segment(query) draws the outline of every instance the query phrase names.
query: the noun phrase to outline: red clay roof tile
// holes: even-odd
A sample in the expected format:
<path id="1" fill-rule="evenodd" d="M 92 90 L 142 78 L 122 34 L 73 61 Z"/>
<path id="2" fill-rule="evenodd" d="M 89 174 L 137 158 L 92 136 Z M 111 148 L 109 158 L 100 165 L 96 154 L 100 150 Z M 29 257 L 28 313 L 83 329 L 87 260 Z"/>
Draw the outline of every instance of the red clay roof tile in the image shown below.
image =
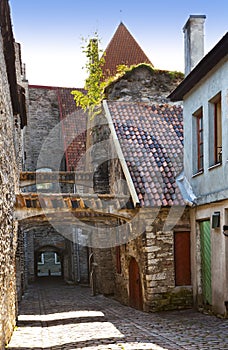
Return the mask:
<path id="1" fill-rule="evenodd" d="M 181 172 L 183 165 L 183 125 L 182 106 L 158 105 L 149 105 L 144 103 L 130 102 L 108 101 L 108 106 L 121 147 L 135 187 L 140 201 L 141 206 L 160 206 L 185 205 L 174 177 Z"/>
<path id="2" fill-rule="evenodd" d="M 105 77 L 114 76 L 116 75 L 116 70 L 117 66 L 122 65 L 130 66 L 132 65 L 136 65 L 141 63 L 145 63 L 149 64 L 153 66 L 149 59 L 131 34 L 123 23 L 121 22 L 118 27 L 112 38 L 105 51 L 105 63 L 103 67 L 103 74 Z"/>

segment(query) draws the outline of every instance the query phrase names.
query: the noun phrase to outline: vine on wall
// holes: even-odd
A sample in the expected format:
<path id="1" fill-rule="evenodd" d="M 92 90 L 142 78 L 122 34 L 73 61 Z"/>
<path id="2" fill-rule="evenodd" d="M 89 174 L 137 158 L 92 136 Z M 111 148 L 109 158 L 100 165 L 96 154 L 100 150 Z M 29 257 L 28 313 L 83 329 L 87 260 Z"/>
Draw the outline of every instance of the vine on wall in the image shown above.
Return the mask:
<path id="1" fill-rule="evenodd" d="M 101 103 L 104 98 L 104 89 L 106 85 L 103 79 L 102 67 L 103 67 L 105 61 L 104 54 L 100 59 L 99 55 L 102 51 L 97 47 L 100 42 L 97 32 L 96 32 L 93 39 L 82 39 L 86 44 L 82 48 L 87 58 L 87 62 L 85 66 L 88 76 L 85 82 L 85 86 L 86 94 L 78 90 L 74 90 L 71 92 L 74 97 L 75 102 L 76 106 L 80 106 L 84 111 L 88 111 L 90 117 L 92 118 L 101 112 Z"/>

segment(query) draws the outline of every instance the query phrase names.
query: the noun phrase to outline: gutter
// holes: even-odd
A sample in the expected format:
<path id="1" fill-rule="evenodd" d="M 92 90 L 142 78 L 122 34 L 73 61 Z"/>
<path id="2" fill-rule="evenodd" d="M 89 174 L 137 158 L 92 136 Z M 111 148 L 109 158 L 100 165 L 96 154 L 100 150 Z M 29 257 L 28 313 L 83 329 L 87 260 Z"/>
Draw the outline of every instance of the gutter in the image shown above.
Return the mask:
<path id="1" fill-rule="evenodd" d="M 193 190 L 190 183 L 188 181 L 184 174 L 183 170 L 176 178 L 176 182 L 182 195 L 185 204 L 191 207 L 197 204 L 197 198 L 193 191 Z"/>
<path id="2" fill-rule="evenodd" d="M 133 201 L 134 207 L 139 207 L 140 203 L 130 174 L 129 170 L 122 151 L 116 132 L 113 123 L 110 112 L 108 108 L 107 101 L 103 99 L 103 105 L 105 113 L 108 123 L 111 134 L 114 144 L 118 157 L 119 160 L 128 185 L 129 190 Z"/>

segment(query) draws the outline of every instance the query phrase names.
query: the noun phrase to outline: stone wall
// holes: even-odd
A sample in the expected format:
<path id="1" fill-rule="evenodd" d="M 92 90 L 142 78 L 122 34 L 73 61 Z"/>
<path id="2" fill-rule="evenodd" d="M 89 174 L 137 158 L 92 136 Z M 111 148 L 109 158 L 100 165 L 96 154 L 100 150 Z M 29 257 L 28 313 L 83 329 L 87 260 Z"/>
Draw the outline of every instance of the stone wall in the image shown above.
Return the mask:
<path id="1" fill-rule="evenodd" d="M 110 166 L 110 156 L 112 157 L 110 140 L 109 139 L 110 135 L 110 131 L 108 126 L 107 121 L 102 113 L 91 120 L 88 120 L 88 130 L 90 130 L 90 134 L 91 136 L 89 142 L 91 143 L 86 145 L 89 150 L 89 155 L 87 161 L 87 168 L 89 165 L 89 169 L 93 174 L 93 189 L 95 193 L 106 193 L 106 194 L 110 192 L 109 182 L 110 172 L 109 168 Z"/>
<path id="2" fill-rule="evenodd" d="M 0 217 L 1 217 L 0 224 L 0 346 L 4 349 L 4 344 L 8 342 L 15 324 L 16 308 L 16 288 L 15 265 L 16 244 L 17 234 L 17 224 L 14 220 L 13 210 L 15 198 L 15 191 L 18 187 L 18 176 L 15 157 L 14 132 L 14 120 L 11 102 L 7 75 L 6 70 L 2 44 L 2 39 L 0 36 L 0 64 L 1 68 L 0 77 L 0 112 L 1 116 L 0 121 L 0 145 L 1 149 L 0 164 Z"/>
<path id="3" fill-rule="evenodd" d="M 16 123 L 17 127 L 17 133 L 15 142 L 16 146 L 16 152 L 17 150 L 16 159 L 18 168 L 20 171 L 24 170 L 24 157 L 25 153 L 24 146 L 24 137 L 26 130 L 27 120 L 27 116 L 29 107 L 28 94 L 28 81 L 26 80 L 25 73 L 25 68 L 22 67 L 21 46 L 19 43 L 14 43 L 15 51 L 15 64 L 17 81 L 20 91 L 23 90 L 24 98 L 25 98 L 24 105 L 25 106 L 21 106 L 22 110 L 22 118 L 17 117 Z M 20 102 L 23 103 L 23 101 Z"/>
<path id="4" fill-rule="evenodd" d="M 94 270 L 95 272 L 95 293 L 100 293 L 106 295 L 114 295 L 115 291 L 115 282 L 113 264 L 111 247 L 109 248 L 94 248 L 93 250 L 95 266 Z"/>
<path id="5" fill-rule="evenodd" d="M 33 282 L 35 279 L 35 262 L 34 245 L 34 241 L 33 236 L 29 231 L 25 230 L 23 230 L 24 238 L 24 260 L 25 264 L 24 266 L 25 282 L 25 286 L 27 287 L 29 283 Z"/>
<path id="6" fill-rule="evenodd" d="M 88 254 L 87 247 L 77 244 L 81 239 L 75 240 L 72 228 L 65 227 L 66 231 L 65 235 L 56 231 L 54 227 L 50 224 L 44 224 L 39 227 L 29 229 L 24 232 L 25 236 L 24 243 L 25 250 L 26 280 L 26 284 L 33 282 L 37 276 L 37 261 L 39 253 L 51 251 L 58 253 L 61 259 L 62 269 L 62 277 L 67 281 L 71 281 L 75 283 L 88 283 Z"/>
<path id="7" fill-rule="evenodd" d="M 17 243 L 16 258 L 16 282 L 17 294 L 17 298 L 18 302 L 20 301 L 25 290 L 25 265 L 24 246 L 24 233 L 19 226 L 18 233 Z"/>
<path id="8" fill-rule="evenodd" d="M 25 171 L 34 171 L 39 167 L 50 168 L 53 170 L 65 170 L 63 164 L 61 164 L 61 160 L 64 155 L 63 146 L 62 133 L 61 126 L 58 127 L 60 120 L 58 101 L 56 90 L 55 88 L 41 87 L 33 87 L 29 86 L 29 107 L 28 124 L 25 135 Z M 52 131 L 51 135 L 48 134 Z"/>
<path id="9" fill-rule="evenodd" d="M 72 107 L 72 103 L 69 102 L 69 97 L 73 99 L 70 93 L 71 89 L 64 89 L 52 87 L 38 86 L 29 85 L 28 93 L 29 93 L 28 123 L 25 134 L 25 171 L 34 171 L 39 168 L 49 168 L 55 171 L 65 171 L 66 169 L 64 150 L 63 127 L 74 127 L 71 125 L 60 124 L 60 112 L 64 114 L 62 108 L 73 117 L 69 120 L 74 122 L 74 115 L 72 111 L 67 109 Z M 54 249 L 61 254 L 62 262 L 62 271 L 64 279 L 72 281 L 76 283 L 80 282 L 84 283 L 88 283 L 88 257 L 87 248 L 80 246 L 73 242 L 73 233 L 72 228 L 68 229 L 67 226 L 63 236 L 54 229 L 51 225 L 43 223 L 42 227 L 26 231 L 26 242 L 25 246 L 26 262 L 26 279 L 27 283 L 34 281 L 36 277 L 36 272 L 34 267 L 36 264 L 37 252 L 44 247 Z M 74 191 L 74 186 L 69 184 L 60 184 L 60 189 L 57 183 L 45 191 L 57 192 L 61 191 L 66 193 Z M 37 190 L 35 186 L 29 186 L 24 190 L 33 192 Z M 75 110 L 75 104 L 73 103 L 73 110 Z M 79 134 L 79 139 L 83 136 Z M 72 143 L 70 147 L 75 147 Z M 78 116 L 76 112 L 75 118 Z"/>
<path id="10" fill-rule="evenodd" d="M 66 248 L 66 241 L 64 237 L 60 234 L 50 225 L 44 225 L 44 223 L 41 227 L 37 227 L 26 231 L 25 246 L 25 251 L 27 271 L 26 276 L 27 283 L 33 282 L 36 278 L 37 273 L 36 269 L 37 259 L 38 254 L 42 249 L 45 251 L 49 249 L 51 250 L 54 249 L 58 252 L 63 256 Z M 63 269 L 64 271 L 64 266 Z"/>
<path id="11" fill-rule="evenodd" d="M 106 99 L 109 100 L 132 101 L 152 103 L 170 103 L 170 101 L 167 97 L 180 83 L 183 80 L 184 76 L 181 72 L 171 72 L 163 70 L 158 70 L 154 69 L 148 65 L 142 64 L 137 66 L 130 70 L 121 77 L 115 81 L 110 84 L 106 89 Z"/>
<path id="12" fill-rule="evenodd" d="M 183 208 L 162 208 L 153 223 L 147 213 L 145 218 L 146 226 L 146 245 L 144 250 L 147 255 L 147 265 L 144 284 L 146 292 L 145 295 L 145 309 L 149 311 L 157 311 L 192 307 L 192 286 L 175 286 L 175 269 L 174 265 L 175 261 L 174 248 L 174 232 L 179 230 L 184 231 L 190 231 L 189 208 L 185 208 L 181 216 L 176 224 L 172 222 L 182 212 Z M 171 218 L 169 218 L 169 212 L 172 210 Z M 168 229 L 164 229 L 166 225 Z"/>
<path id="13" fill-rule="evenodd" d="M 145 274 L 146 268 L 146 255 L 144 250 L 145 242 L 145 235 L 141 234 L 136 238 L 131 240 L 120 246 L 120 261 L 121 271 L 122 272 L 118 273 L 116 267 L 117 267 L 116 262 L 116 248 L 112 249 L 114 269 L 115 273 L 115 298 L 120 301 L 125 305 L 129 305 L 129 266 L 131 258 L 135 258 L 136 261 L 139 266 L 141 278 L 141 282 L 143 282 Z M 146 291 L 144 289 L 144 284 L 142 284 L 143 295 Z"/>
<path id="14" fill-rule="evenodd" d="M 118 273 L 116 267 L 116 251 L 114 247 L 112 251 L 113 257 L 113 265 L 115 272 L 115 295 L 116 299 L 129 306 L 129 264 L 132 257 L 136 260 L 139 266 L 142 287 L 143 303 L 143 309 L 148 312 L 155 311 L 178 309 L 192 307 L 193 300 L 192 297 L 192 286 L 175 286 L 174 255 L 174 230 L 190 230 L 189 221 L 189 212 L 186 208 L 177 224 L 168 231 L 163 228 L 166 222 L 170 208 L 164 208 L 158 211 L 155 209 L 144 209 L 140 210 L 139 217 L 140 226 L 136 224 L 129 226 L 131 229 L 131 234 L 133 238 L 126 243 L 120 246 L 121 273 Z"/>

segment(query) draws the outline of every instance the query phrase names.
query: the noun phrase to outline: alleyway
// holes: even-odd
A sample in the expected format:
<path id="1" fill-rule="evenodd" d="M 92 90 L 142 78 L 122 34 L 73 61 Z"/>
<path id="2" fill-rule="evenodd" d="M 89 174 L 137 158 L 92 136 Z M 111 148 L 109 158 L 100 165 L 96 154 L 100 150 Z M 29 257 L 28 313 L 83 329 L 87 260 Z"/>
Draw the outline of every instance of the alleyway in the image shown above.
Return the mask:
<path id="1" fill-rule="evenodd" d="M 177 312 L 168 312 L 152 314 L 144 313 L 122 305 L 111 299 L 100 296 L 93 297 L 87 287 L 78 287 L 65 285 L 62 280 L 57 279 L 48 283 L 44 280 L 31 286 L 24 296 L 21 304 L 18 325 L 7 349 L 15 350 L 46 349 L 59 350 L 82 349 L 89 350 L 96 349 L 109 350 L 133 350 L 148 349 L 152 350 L 203 349 L 228 349 L 228 320 L 224 320 L 194 312 L 190 310 Z"/>

